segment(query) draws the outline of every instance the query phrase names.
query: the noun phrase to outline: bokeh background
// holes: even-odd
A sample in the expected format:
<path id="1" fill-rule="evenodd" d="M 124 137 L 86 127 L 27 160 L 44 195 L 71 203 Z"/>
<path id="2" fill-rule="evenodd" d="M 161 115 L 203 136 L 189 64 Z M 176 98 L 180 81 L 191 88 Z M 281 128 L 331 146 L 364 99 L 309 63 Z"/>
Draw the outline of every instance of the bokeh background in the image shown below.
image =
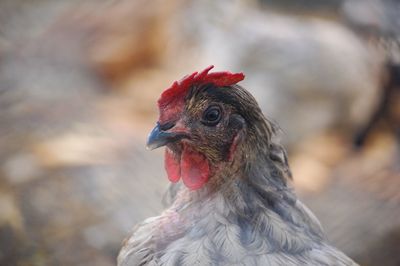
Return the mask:
<path id="1" fill-rule="evenodd" d="M 247 77 L 241 84 L 253 93 L 267 116 L 278 123 L 282 129 L 282 140 L 289 152 L 295 187 L 300 197 L 319 217 L 332 243 L 363 265 L 400 265 L 400 224 L 399 87 L 399 50 L 400 9 L 397 1 L 343 0 L 275 0 L 168 1 L 126 0 L 113 1 L 43 0 L 0 0 L 0 265 L 114 265 L 121 243 L 136 222 L 159 213 L 163 207 L 161 202 L 167 183 L 163 168 L 162 151 L 145 151 L 146 136 L 157 119 L 156 101 L 160 93 L 176 79 L 212 64 L 219 70 L 243 71 Z"/>

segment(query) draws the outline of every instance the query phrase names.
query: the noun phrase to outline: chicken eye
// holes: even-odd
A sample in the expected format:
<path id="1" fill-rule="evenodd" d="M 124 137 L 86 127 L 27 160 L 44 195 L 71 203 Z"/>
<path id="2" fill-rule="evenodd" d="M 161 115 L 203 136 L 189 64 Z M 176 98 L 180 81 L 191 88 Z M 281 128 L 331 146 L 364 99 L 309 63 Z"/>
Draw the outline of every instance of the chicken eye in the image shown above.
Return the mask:
<path id="1" fill-rule="evenodd" d="M 221 111 L 219 107 L 217 106 L 213 106 L 211 107 L 210 107 L 204 112 L 202 120 L 203 124 L 210 126 L 217 125 L 221 118 Z"/>

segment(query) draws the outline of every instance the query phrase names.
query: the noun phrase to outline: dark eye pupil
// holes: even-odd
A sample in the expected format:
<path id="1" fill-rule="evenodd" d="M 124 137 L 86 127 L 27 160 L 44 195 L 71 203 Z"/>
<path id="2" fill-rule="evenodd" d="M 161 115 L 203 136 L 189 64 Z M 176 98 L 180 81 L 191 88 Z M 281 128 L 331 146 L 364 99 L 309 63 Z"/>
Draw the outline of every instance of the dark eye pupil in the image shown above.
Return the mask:
<path id="1" fill-rule="evenodd" d="M 209 121 L 215 121 L 219 118 L 219 114 L 220 114 L 219 110 L 215 109 L 211 109 L 213 110 L 208 111 L 206 115 L 206 119 Z"/>
<path id="2" fill-rule="evenodd" d="M 201 123 L 202 123 L 207 126 L 215 126 L 218 124 L 222 117 L 222 113 L 220 107 L 215 105 L 208 108 L 208 109 L 204 111 L 201 121 Z"/>

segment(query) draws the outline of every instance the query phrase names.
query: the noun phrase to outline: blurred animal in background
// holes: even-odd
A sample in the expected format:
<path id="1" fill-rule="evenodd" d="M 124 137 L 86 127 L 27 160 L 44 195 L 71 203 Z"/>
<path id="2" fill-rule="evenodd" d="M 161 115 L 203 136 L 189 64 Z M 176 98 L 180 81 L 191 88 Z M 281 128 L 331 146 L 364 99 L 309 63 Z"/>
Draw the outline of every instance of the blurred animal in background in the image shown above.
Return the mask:
<path id="1" fill-rule="evenodd" d="M 286 152 L 276 139 L 277 127 L 266 119 L 253 96 L 236 83 L 245 78 L 242 73 L 217 72 L 208 73 L 212 66 L 199 73 L 196 72 L 175 83 L 162 94 L 158 102 L 160 115 L 157 125 L 150 134 L 147 145 L 151 149 L 166 146 L 165 157 L 165 166 L 170 182 L 175 183 L 182 179 L 184 185 L 174 184 L 172 194 L 173 204 L 159 216 L 148 219 L 136 227 L 132 235 L 125 243 L 118 257 L 119 266 L 138 265 L 336 265 L 356 265 L 353 261 L 341 252 L 328 244 L 319 222 L 309 209 L 298 200 L 290 184 L 291 177 Z"/>
<path id="2" fill-rule="evenodd" d="M 379 99 L 374 110 L 365 124 L 359 129 L 354 138 L 354 143 L 355 147 L 362 147 L 368 137 L 379 124 L 380 120 L 385 120 L 400 142 L 400 110 L 395 106 L 399 104 L 400 86 L 400 2 L 391 0 L 373 1 L 346 0 L 343 5 L 342 12 L 345 20 L 349 26 L 365 40 L 371 43 L 376 48 L 381 51 L 385 59 L 385 65 L 382 71 L 383 76 Z"/>
<path id="3" fill-rule="evenodd" d="M 400 110 L 396 110 L 396 108 L 399 109 L 396 105 L 396 99 L 399 98 L 400 92 L 400 63 L 388 62 L 385 69 L 386 74 L 385 80 L 383 84 L 379 101 L 377 106 L 366 123 L 357 133 L 354 138 L 354 143 L 355 147 L 359 148 L 363 146 L 367 138 L 378 124 L 382 120 L 386 120 L 390 128 L 396 136 L 400 143 Z"/>

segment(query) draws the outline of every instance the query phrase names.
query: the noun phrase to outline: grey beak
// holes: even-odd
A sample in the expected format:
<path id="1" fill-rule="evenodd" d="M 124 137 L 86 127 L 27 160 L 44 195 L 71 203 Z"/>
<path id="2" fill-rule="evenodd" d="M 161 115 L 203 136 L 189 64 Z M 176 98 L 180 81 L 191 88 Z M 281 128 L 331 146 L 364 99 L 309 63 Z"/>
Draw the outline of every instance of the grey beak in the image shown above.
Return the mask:
<path id="1" fill-rule="evenodd" d="M 187 137 L 187 135 L 183 133 L 172 132 L 164 131 L 160 129 L 160 126 L 157 122 L 157 124 L 150 133 L 147 140 L 147 144 L 146 145 L 147 149 L 151 150 L 164 146 L 169 143 L 177 141 L 183 138 Z"/>

